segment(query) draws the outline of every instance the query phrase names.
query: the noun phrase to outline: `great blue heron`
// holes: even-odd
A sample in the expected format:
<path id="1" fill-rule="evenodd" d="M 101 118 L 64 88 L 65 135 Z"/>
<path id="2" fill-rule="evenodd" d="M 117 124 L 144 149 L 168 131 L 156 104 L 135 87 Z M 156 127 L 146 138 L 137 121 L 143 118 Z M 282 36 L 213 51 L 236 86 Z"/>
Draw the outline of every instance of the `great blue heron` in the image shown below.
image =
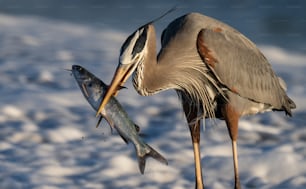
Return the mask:
<path id="1" fill-rule="evenodd" d="M 200 139 L 200 119 L 205 118 L 217 118 L 225 120 L 232 142 L 232 146 L 235 180 L 235 189 L 240 189 L 238 166 L 237 140 L 238 132 L 238 121 L 241 116 L 254 114 L 271 110 L 285 111 L 287 115 L 291 116 L 291 109 L 295 108 L 295 103 L 285 94 L 286 86 L 283 80 L 276 75 L 265 57 L 253 43 L 242 34 L 228 25 L 212 18 L 196 13 L 190 13 L 173 20 L 162 33 L 161 42 L 161 49 L 156 58 L 156 36 L 154 27 L 151 22 L 139 28 L 127 38 L 121 49 L 118 67 L 98 112 L 99 113 L 111 96 L 115 94 L 119 87 L 123 85 L 133 72 L 133 84 L 138 93 L 145 96 L 169 89 L 174 89 L 180 97 L 192 137 L 195 164 L 196 188 L 203 188 L 199 143 Z"/>

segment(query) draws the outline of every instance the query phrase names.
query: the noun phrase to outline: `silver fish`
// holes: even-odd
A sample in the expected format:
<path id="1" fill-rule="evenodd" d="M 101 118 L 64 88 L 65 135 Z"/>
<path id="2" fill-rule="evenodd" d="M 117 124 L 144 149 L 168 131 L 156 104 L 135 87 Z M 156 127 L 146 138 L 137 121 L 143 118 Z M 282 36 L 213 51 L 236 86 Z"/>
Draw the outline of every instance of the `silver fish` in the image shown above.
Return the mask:
<path id="1" fill-rule="evenodd" d="M 106 119 L 110 126 L 116 129 L 120 136 L 123 138 L 126 143 L 131 142 L 133 143 L 136 150 L 140 172 L 143 174 L 144 172 L 146 160 L 147 157 L 151 157 L 167 165 L 168 163 L 166 159 L 155 150 L 147 144 L 139 137 L 138 133 L 139 129 L 129 118 L 127 114 L 122 107 L 115 97 L 111 97 L 111 98 L 102 111 L 100 119 L 97 125 L 97 127 L 100 121 L 101 121 L 102 117 Z M 72 65 L 72 73 L 76 80 L 84 96 L 91 106 L 97 111 L 104 95 L 108 87 L 105 83 L 84 68 L 78 65 Z"/>

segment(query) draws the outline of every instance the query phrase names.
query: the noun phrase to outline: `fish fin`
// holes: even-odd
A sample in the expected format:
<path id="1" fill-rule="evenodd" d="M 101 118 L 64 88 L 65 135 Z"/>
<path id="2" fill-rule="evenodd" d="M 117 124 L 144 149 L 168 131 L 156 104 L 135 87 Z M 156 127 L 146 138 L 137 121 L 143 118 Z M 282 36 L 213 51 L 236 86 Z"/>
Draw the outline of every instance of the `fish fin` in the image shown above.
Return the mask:
<path id="1" fill-rule="evenodd" d="M 139 136 L 144 138 L 148 136 L 147 134 L 141 133 L 140 134 L 140 130 L 141 130 L 139 125 L 135 124 L 134 125 L 136 130 Z"/>
<path id="2" fill-rule="evenodd" d="M 121 85 L 117 87 L 117 91 L 123 89 L 129 89 L 126 87 Z M 109 88 L 109 85 L 107 85 L 107 88 Z M 113 96 L 114 96 L 114 95 L 113 94 Z"/>
<path id="3" fill-rule="evenodd" d="M 129 142 L 128 140 L 121 135 L 119 133 L 119 136 L 123 139 L 126 144 L 130 143 Z"/>
<path id="4" fill-rule="evenodd" d="M 168 165 L 168 161 L 159 153 L 150 146 L 148 145 L 146 146 L 149 148 L 149 152 L 144 155 L 145 156 L 139 156 L 138 154 L 138 161 L 139 167 L 141 174 L 144 174 L 145 166 L 147 157 L 151 157 L 166 165 Z"/>
<path id="5" fill-rule="evenodd" d="M 96 128 L 98 128 L 100 124 L 103 119 L 103 116 L 100 116 L 98 121 L 96 125 Z"/>
<path id="6" fill-rule="evenodd" d="M 110 127 L 111 131 L 112 134 L 113 132 L 113 128 L 115 128 L 115 126 L 113 122 L 112 123 L 111 118 L 110 120 L 107 116 L 103 115 L 104 116 L 100 116 L 102 117 L 106 120 Z"/>
<path id="7" fill-rule="evenodd" d="M 113 128 L 115 128 L 116 127 L 114 123 L 109 119 L 105 116 L 103 116 L 110 126 L 112 135 L 113 133 Z M 125 137 L 118 132 L 119 135 L 127 145 L 129 142 Z M 99 120 L 102 119 L 101 117 Z"/>
<path id="8" fill-rule="evenodd" d="M 118 86 L 117 91 L 115 92 L 113 96 L 117 96 L 117 95 L 119 91 L 119 90 L 123 89 L 127 89 L 127 87 L 123 86 Z"/>
<path id="9" fill-rule="evenodd" d="M 109 119 L 105 116 L 104 117 L 106 121 L 107 121 L 110 126 L 111 132 L 113 135 L 113 128 L 115 128 L 116 127 L 114 123 Z M 127 145 L 129 142 L 125 137 L 118 132 L 119 135 Z M 101 117 L 99 120 L 102 119 Z"/>
<path id="10" fill-rule="evenodd" d="M 142 133 L 138 133 L 138 134 L 141 138 L 145 138 L 149 136 L 148 134 Z"/>
<path id="11" fill-rule="evenodd" d="M 135 128 L 138 134 L 140 131 L 140 127 L 136 124 L 134 124 Z"/>
<path id="12" fill-rule="evenodd" d="M 118 86 L 118 90 L 125 89 L 129 89 L 127 87 L 123 86 Z"/>

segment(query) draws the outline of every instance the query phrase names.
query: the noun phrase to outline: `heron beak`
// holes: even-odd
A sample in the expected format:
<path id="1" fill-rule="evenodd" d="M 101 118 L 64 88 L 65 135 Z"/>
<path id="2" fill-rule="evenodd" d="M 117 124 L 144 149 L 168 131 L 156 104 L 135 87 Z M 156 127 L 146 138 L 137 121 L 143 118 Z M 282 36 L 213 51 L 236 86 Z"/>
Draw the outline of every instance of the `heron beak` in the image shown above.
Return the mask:
<path id="1" fill-rule="evenodd" d="M 120 64 L 117 68 L 111 83 L 102 100 L 96 115 L 98 117 L 101 112 L 112 96 L 116 96 L 118 92 L 122 87 L 131 74 L 132 72 L 131 66 L 124 65 Z"/>

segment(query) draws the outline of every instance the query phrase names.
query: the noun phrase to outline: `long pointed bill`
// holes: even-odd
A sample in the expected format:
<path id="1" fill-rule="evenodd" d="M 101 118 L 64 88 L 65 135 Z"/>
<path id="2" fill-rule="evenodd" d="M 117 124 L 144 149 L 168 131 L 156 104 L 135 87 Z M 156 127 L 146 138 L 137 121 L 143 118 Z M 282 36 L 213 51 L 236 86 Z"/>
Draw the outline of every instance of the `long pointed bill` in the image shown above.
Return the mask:
<path id="1" fill-rule="evenodd" d="M 131 72 L 130 66 L 122 65 L 120 65 L 117 69 L 115 73 L 111 83 L 102 100 L 102 101 L 96 114 L 97 118 L 102 111 L 105 106 L 108 102 L 111 97 L 112 96 L 116 96 L 119 89 L 121 89 L 123 85 L 126 81 L 130 75 L 132 71 Z"/>

